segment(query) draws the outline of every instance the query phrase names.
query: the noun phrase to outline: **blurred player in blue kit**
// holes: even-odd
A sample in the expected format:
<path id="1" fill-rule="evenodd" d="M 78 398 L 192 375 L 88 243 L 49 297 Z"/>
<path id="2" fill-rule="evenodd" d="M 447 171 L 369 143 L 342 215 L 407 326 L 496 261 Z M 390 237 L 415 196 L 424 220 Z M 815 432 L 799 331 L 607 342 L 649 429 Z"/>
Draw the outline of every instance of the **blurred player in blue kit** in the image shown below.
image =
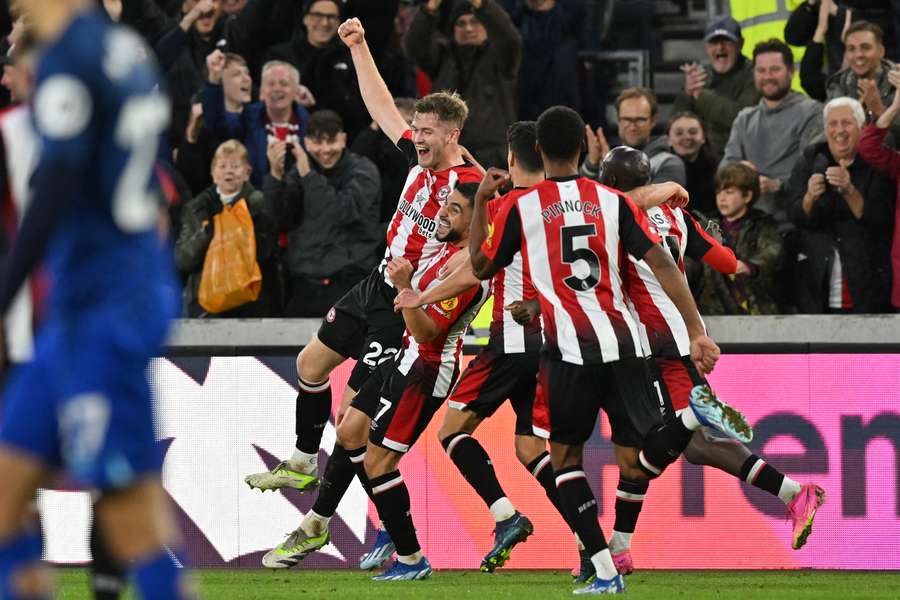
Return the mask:
<path id="1" fill-rule="evenodd" d="M 169 101 L 159 90 L 159 73 L 138 36 L 113 24 L 92 0 L 21 0 L 41 49 L 33 100 L 34 125 L 40 139 L 40 157 L 32 181 L 32 198 L 0 287 L 0 314 L 5 314 L 26 277 L 41 260 L 50 271 L 51 289 L 45 323 L 37 335 L 34 360 L 15 369 L 4 383 L 0 435 L 0 595 L 10 599 L 51 597 L 53 589 L 41 560 L 41 541 L 29 504 L 36 488 L 62 466 L 81 485 L 102 490 L 97 514 L 114 558 L 130 566 L 138 593 L 145 598 L 183 598 L 182 576 L 169 554 L 178 544 L 178 532 L 160 479 L 161 457 L 155 442 L 151 396 L 146 370 L 150 359 L 159 353 L 179 301 L 170 256 L 158 233 L 159 207 L 151 188 L 153 167 L 169 117 Z"/>

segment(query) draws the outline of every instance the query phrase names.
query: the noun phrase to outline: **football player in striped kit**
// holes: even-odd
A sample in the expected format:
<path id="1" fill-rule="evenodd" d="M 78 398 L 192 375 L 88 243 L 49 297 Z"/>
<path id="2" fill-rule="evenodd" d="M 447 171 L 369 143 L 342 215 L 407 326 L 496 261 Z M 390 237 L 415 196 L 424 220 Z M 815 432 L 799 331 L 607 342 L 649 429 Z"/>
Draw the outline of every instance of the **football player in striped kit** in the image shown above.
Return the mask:
<path id="1" fill-rule="evenodd" d="M 713 425 L 731 435 L 747 437 L 751 430 L 741 415 L 710 394 L 694 394 L 689 409 L 677 420 L 663 422 L 657 406 L 651 406 L 648 374 L 637 322 L 628 308 L 622 272 L 626 253 L 646 260 L 688 324 L 691 355 L 705 373 L 711 371 L 720 355 L 717 345 L 707 336 L 685 280 L 648 226 L 646 217 L 628 197 L 577 175 L 578 159 L 584 147 L 584 122 L 574 110 L 557 106 L 544 111 L 537 123 L 537 138 L 547 179 L 502 207 L 492 222 L 491 233 L 480 248 L 469 245 L 474 274 L 486 280 L 511 263 L 518 252 L 538 293 L 546 343 L 540 364 L 538 393 L 533 413 L 534 432 L 549 438 L 560 503 L 596 568 L 597 578 L 588 586 L 575 591 L 580 594 L 624 593 L 624 581 L 617 571 L 597 519 L 597 504 L 582 467 L 583 444 L 590 436 L 601 408 L 609 415 L 614 443 L 638 449 L 635 461 L 619 467 L 635 478 L 653 478 L 674 461 L 688 443 L 693 431 L 704 425 Z M 508 175 L 493 169 L 486 174 L 478 195 L 498 189 Z M 473 217 L 473 230 L 485 227 L 478 211 Z"/>
<path id="2" fill-rule="evenodd" d="M 430 577 L 431 566 L 421 552 L 411 517 L 409 492 L 398 469 L 399 461 L 420 436 L 441 404 L 445 401 L 459 375 L 463 333 L 488 295 L 488 283 L 479 281 L 454 297 L 425 306 L 400 310 L 406 327 L 401 350 L 396 359 L 364 383 L 349 407 L 366 418 L 370 425 L 362 430 L 346 452 L 352 467 L 349 473 L 333 468 L 333 456 L 326 467 L 323 484 L 315 504 L 295 531 L 282 543 L 263 557 L 263 565 L 272 568 L 289 568 L 329 542 L 328 523 L 355 473 L 359 478 L 376 507 L 398 555 L 397 562 L 374 580 L 412 580 Z M 437 239 L 441 244 L 434 256 L 423 263 L 420 276 L 414 277 L 416 270 L 410 262 L 402 257 L 390 260 L 385 271 L 396 289 L 422 292 L 439 283 L 439 275 L 453 256 L 467 246 L 473 199 L 478 186 L 472 183 L 459 183 L 438 212 Z"/>
<path id="3" fill-rule="evenodd" d="M 684 320 L 646 263 L 631 256 L 627 268 L 627 292 L 654 359 L 651 363 L 658 399 L 666 404 L 669 417 L 676 417 L 688 407 L 691 393 L 698 386 L 708 386 L 707 381 L 694 365 L 689 354 L 689 341 Z M 805 544 L 818 509 L 824 501 L 824 489 L 814 484 L 800 484 L 771 466 L 738 441 L 713 436 L 702 428 L 694 433 L 683 455 L 688 462 L 711 466 L 726 472 L 777 497 L 785 503 L 793 524 L 792 547 L 797 550 Z M 683 274 L 685 257 L 707 264 L 722 273 L 734 273 L 738 263 L 733 251 L 708 234 L 687 211 L 676 207 L 662 205 L 646 209 L 650 230 L 657 234 Z M 613 559 L 620 573 L 627 574 L 634 570 L 630 549 L 631 540 L 649 483 L 645 480 L 632 480 L 621 474 L 616 495 L 616 519 L 610 543 Z M 621 145 L 609 152 L 603 161 L 601 183 L 628 193 L 637 187 L 646 185 L 650 178 L 650 163 L 644 152 Z M 617 455 L 630 450 L 616 446 Z"/>

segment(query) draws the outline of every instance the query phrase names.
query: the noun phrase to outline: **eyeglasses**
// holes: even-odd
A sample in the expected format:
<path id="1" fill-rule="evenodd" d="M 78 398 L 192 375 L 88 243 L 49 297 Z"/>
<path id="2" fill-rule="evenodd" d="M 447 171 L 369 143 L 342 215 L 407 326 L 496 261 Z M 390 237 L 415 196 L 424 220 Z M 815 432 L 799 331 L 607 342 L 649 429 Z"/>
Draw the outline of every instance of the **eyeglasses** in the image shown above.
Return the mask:
<path id="1" fill-rule="evenodd" d="M 339 16 L 336 14 L 330 14 L 318 12 L 310 12 L 306 15 L 315 21 L 327 21 L 335 23 L 339 21 Z"/>
<path id="2" fill-rule="evenodd" d="M 619 123 L 625 125 L 645 125 L 650 122 L 650 117 L 619 117 Z"/>

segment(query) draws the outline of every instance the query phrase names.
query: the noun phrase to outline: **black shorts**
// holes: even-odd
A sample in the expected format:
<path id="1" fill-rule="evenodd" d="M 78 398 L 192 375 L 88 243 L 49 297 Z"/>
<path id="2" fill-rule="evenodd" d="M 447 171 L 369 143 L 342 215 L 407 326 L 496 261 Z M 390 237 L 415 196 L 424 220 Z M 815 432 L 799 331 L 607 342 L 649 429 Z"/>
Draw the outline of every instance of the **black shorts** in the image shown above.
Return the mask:
<path id="1" fill-rule="evenodd" d="M 534 435 L 532 424 L 532 414 L 540 356 L 538 352 L 514 353 L 510 354 L 502 353 L 488 347 L 481 350 L 469 364 L 461 376 L 449 399 L 448 406 L 459 410 L 470 410 L 480 417 L 485 418 L 490 417 L 508 398 L 516 415 L 515 435 Z"/>
<path id="2" fill-rule="evenodd" d="M 661 405 L 664 401 L 651 391 L 647 360 L 639 358 L 631 358 L 603 364 L 577 365 L 542 356 L 538 379 L 538 391 L 533 414 L 535 432 L 556 442 L 572 445 L 584 444 L 592 434 L 600 409 L 607 413 L 612 431 L 612 440 L 616 445 L 639 448 L 648 432 L 663 423 Z"/>
<path id="3" fill-rule="evenodd" d="M 395 358 L 399 351 L 405 326 L 402 316 L 394 311 L 393 301 L 397 291 L 385 282 L 383 274 L 376 268 L 338 300 L 328 312 L 318 331 L 317 338 L 329 348 L 344 356 L 358 359 L 347 384 L 351 389 L 358 390 L 377 365 Z"/>
<path id="4" fill-rule="evenodd" d="M 369 441 L 379 446 L 401 453 L 407 452 L 418 439 L 446 398 L 431 395 L 437 382 L 438 371 L 418 359 L 404 375 L 397 367 L 395 362 L 383 381 L 380 375 L 385 372 L 382 368 L 376 371 L 379 375 L 367 379 L 351 403 L 353 407 L 365 413 L 371 420 Z"/>

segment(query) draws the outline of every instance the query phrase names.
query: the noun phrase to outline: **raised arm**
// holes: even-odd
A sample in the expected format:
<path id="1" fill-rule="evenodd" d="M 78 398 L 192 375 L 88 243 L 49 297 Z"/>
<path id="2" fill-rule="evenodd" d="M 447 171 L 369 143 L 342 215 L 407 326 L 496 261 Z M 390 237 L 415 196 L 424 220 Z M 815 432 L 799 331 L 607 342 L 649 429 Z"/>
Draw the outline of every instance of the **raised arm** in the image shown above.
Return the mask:
<path id="1" fill-rule="evenodd" d="M 392 142 L 396 144 L 409 127 L 396 107 L 392 96 L 379 72 L 365 39 L 365 32 L 359 19 L 353 18 L 342 23 L 338 30 L 339 37 L 349 48 L 356 72 L 362 98 L 370 115 Z"/>
<path id="2" fill-rule="evenodd" d="M 517 75 L 521 59 L 521 35 L 511 20 L 507 12 L 499 5 L 490 0 L 469 0 L 475 11 L 476 16 L 483 24 L 487 32 L 491 47 L 496 52 L 499 64 L 506 77 L 513 78 Z"/>
<path id="3" fill-rule="evenodd" d="M 483 250 L 484 243 L 489 237 L 488 219 L 486 205 L 500 187 L 509 180 L 509 174 L 502 170 L 492 167 L 487 172 L 476 193 L 470 229 L 469 248 L 471 264 L 474 275 L 481 280 L 488 279 L 494 275 L 503 265 L 496 264 Z"/>
<path id="4" fill-rule="evenodd" d="M 242 140 L 244 136 L 244 129 L 240 114 L 230 113 L 225 110 L 224 92 L 222 85 L 222 73 L 224 69 L 225 59 L 224 54 L 218 49 L 208 55 L 206 61 L 207 65 L 208 77 L 201 91 L 201 101 L 203 108 L 203 114 L 204 124 L 217 140 L 235 139 Z"/>

